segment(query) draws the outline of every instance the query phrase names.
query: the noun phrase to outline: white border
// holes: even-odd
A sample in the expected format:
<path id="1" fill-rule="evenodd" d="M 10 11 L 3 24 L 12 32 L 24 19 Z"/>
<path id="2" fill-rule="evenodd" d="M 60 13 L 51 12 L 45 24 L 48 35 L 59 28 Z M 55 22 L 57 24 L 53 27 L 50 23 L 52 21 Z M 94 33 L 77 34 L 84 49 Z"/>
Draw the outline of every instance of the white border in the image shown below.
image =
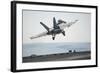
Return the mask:
<path id="1" fill-rule="evenodd" d="M 96 48 L 95 39 L 96 37 L 95 36 L 96 32 L 95 34 L 96 30 L 95 32 L 96 27 L 95 24 L 96 24 L 96 20 L 94 19 L 96 19 L 95 15 L 96 15 L 95 11 L 96 13 L 95 9 L 91 8 L 87 8 L 75 7 L 67 7 L 67 6 L 65 7 L 55 6 L 35 5 L 21 4 L 17 4 L 17 11 L 16 9 L 17 13 L 16 15 L 17 17 L 17 25 L 16 23 L 17 27 L 17 39 L 16 44 L 17 42 L 17 49 L 16 47 L 17 53 L 16 60 L 17 60 L 16 62 L 17 70 L 26 69 L 32 69 L 45 68 L 60 67 L 64 67 L 79 66 L 92 65 L 96 65 L 95 58 L 96 60 L 95 56 L 96 58 L 96 50 L 95 46 Z M 91 13 L 91 49 L 92 47 L 91 52 L 91 60 L 84 60 L 78 61 L 80 60 L 76 61 L 67 61 L 51 62 L 43 62 L 35 63 L 37 62 L 33 63 L 22 63 L 22 9 L 38 10 L 42 10 L 57 11 L 66 11 L 75 12 L 79 11 L 77 12 L 82 12 Z"/>

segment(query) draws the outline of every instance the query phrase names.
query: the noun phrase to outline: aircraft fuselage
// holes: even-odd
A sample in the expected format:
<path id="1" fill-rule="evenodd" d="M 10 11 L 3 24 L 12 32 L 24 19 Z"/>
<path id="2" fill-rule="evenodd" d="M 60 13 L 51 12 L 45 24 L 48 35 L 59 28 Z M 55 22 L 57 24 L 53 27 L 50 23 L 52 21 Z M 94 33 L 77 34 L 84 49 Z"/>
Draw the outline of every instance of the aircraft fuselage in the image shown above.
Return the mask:
<path id="1" fill-rule="evenodd" d="M 63 31 L 60 29 L 54 29 L 50 31 L 47 33 L 49 35 L 56 34 L 54 35 L 59 34 Z"/>

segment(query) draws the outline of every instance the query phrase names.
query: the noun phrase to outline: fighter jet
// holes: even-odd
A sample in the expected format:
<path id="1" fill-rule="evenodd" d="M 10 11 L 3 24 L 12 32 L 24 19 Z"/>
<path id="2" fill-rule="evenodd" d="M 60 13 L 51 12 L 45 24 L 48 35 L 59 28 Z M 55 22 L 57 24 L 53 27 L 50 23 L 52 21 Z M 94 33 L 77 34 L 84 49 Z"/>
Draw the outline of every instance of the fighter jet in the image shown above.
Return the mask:
<path id="1" fill-rule="evenodd" d="M 48 31 L 46 31 L 35 36 L 30 37 L 30 39 L 34 39 L 37 38 L 48 35 L 52 35 L 52 39 L 55 40 L 55 37 L 56 35 L 61 33 L 64 37 L 65 35 L 65 31 L 63 30 L 67 27 L 68 28 L 73 24 L 75 24 L 78 20 L 73 21 L 75 22 L 71 22 L 67 23 L 67 22 L 62 20 L 58 20 L 58 21 L 57 23 L 55 17 L 53 17 L 53 28 L 50 28 L 42 22 L 39 23 Z"/>

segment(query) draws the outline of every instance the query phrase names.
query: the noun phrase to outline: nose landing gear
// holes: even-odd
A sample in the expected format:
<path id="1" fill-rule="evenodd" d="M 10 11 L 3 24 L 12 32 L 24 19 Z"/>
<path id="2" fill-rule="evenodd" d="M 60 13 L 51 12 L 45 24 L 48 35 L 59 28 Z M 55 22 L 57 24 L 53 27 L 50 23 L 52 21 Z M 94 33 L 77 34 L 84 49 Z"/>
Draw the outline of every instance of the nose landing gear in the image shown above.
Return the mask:
<path id="1" fill-rule="evenodd" d="M 55 40 L 55 37 L 52 37 L 53 40 Z"/>
<path id="2" fill-rule="evenodd" d="M 52 34 L 52 39 L 55 40 L 55 34 Z"/>

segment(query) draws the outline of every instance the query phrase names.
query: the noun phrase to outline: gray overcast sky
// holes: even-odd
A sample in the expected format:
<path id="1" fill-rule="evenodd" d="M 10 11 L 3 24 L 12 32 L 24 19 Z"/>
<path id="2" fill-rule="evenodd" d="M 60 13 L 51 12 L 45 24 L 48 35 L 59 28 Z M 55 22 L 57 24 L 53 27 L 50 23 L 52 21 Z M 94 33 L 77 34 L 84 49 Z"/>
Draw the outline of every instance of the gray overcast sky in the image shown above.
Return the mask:
<path id="1" fill-rule="evenodd" d="M 27 10 L 23 10 L 23 43 L 28 43 L 43 42 L 90 42 L 91 38 L 91 14 L 89 13 L 82 13 L 66 12 L 60 12 L 44 11 L 37 11 Z M 46 36 L 38 38 L 31 40 L 30 39 L 31 36 L 34 36 L 41 33 L 46 31 L 46 29 L 39 23 L 41 22 L 45 23 L 48 27 L 52 28 L 53 24 L 53 17 L 57 18 L 56 19 L 56 21 L 60 19 L 65 20 L 63 21 L 69 22 L 77 20 L 80 20 L 74 24 L 68 29 L 67 28 L 65 29 L 66 35 L 66 36 L 61 35 L 63 34 L 56 35 L 56 36 L 55 40 L 52 40 L 52 36 Z"/>

